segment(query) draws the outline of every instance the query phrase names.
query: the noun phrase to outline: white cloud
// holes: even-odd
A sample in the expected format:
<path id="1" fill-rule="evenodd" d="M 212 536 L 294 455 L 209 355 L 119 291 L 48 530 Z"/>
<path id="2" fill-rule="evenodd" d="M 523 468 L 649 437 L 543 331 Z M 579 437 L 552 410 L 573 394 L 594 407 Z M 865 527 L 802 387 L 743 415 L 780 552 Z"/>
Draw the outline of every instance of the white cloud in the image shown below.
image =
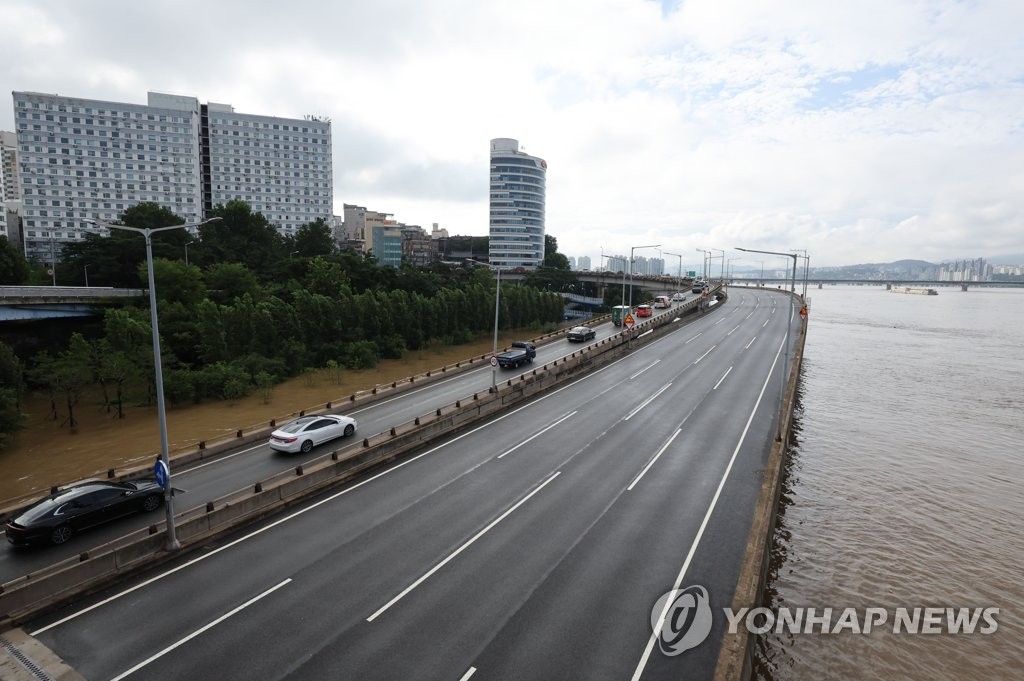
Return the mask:
<path id="1" fill-rule="evenodd" d="M 818 265 L 915 257 L 937 259 L 1023 251 L 1024 139 L 1019 112 L 1024 109 L 1024 3 L 902 2 L 823 3 L 813 0 L 761 4 L 752 0 L 690 0 L 665 13 L 660 2 L 633 0 L 524 0 L 514 4 L 456 0 L 361 0 L 326 5 L 305 0 L 259 6 L 234 1 L 147 3 L 8 0 L 3 9 L 5 40 L 0 46 L 0 78 L 10 89 L 52 92 L 89 98 L 144 102 L 147 89 L 231 104 L 239 111 L 293 117 L 322 114 L 333 119 L 335 202 L 365 205 L 412 224 L 438 223 L 455 233 L 486 234 L 488 139 L 512 136 L 549 163 L 547 225 L 567 255 L 626 253 L 632 245 L 654 243 L 699 262 L 696 247 L 807 248 Z M 9 106 L 0 108 L 0 129 L 13 129 Z"/>

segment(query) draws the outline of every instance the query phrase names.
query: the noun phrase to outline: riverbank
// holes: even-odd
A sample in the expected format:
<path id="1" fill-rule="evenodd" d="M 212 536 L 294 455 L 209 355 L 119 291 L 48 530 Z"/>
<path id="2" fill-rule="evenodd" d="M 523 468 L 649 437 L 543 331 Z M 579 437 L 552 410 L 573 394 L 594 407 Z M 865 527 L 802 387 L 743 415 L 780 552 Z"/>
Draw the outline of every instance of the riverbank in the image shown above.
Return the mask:
<path id="1" fill-rule="evenodd" d="M 133 406 L 126 409 L 124 419 L 119 420 L 102 410 L 97 394 L 84 396 L 76 408 L 77 432 L 72 433 L 62 421 L 66 416 L 63 409 L 58 420 L 49 419 L 50 401 L 41 396 L 31 395 L 22 407 L 28 419 L 14 446 L 0 455 L 0 507 L 7 501 L 75 480 L 102 475 L 111 467 L 118 468 L 153 459 L 159 452 L 159 426 L 155 406 Z M 168 442 L 171 453 L 193 447 L 201 440 L 212 441 L 241 429 L 264 426 L 273 418 L 281 422 L 297 415 L 299 411 L 322 407 L 328 401 L 337 402 L 355 392 L 391 382 L 472 357 L 491 353 L 493 340 L 489 337 L 469 344 L 437 347 L 409 352 L 400 360 L 381 360 L 375 368 L 364 370 L 344 370 L 337 377 L 327 370 L 313 371 L 275 386 L 266 402 L 258 391 L 241 400 L 172 406 L 167 407 Z M 499 346 L 506 346 L 524 333 L 499 335 Z"/>

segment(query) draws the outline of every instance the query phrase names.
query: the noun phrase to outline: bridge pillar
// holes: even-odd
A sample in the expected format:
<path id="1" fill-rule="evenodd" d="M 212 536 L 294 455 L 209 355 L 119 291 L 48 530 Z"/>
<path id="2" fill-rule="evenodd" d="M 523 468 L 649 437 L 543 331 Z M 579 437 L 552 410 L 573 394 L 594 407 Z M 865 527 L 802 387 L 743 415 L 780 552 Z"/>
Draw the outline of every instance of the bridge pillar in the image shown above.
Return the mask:
<path id="1" fill-rule="evenodd" d="M 890 283 L 886 283 L 886 290 L 889 291 L 892 289 L 892 284 Z"/>
<path id="2" fill-rule="evenodd" d="M 967 292 L 968 290 L 968 284 L 966 283 L 962 283 L 961 286 L 961 291 L 963 292 Z"/>

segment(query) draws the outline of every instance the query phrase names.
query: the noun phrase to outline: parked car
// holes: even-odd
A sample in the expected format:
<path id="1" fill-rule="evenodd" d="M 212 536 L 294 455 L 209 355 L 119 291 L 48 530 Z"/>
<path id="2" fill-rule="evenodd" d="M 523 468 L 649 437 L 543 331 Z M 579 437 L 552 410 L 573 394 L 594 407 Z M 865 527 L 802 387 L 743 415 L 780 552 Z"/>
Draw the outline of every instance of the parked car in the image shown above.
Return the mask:
<path id="1" fill-rule="evenodd" d="M 66 543 L 76 532 L 126 516 L 158 509 L 163 504 L 163 490 L 155 481 L 121 482 L 98 481 L 79 484 L 58 491 L 38 501 L 23 511 L 6 524 L 6 534 L 8 541 L 15 546 L 25 546 L 48 543 L 57 545 Z"/>
<path id="2" fill-rule="evenodd" d="M 637 306 L 636 311 L 636 317 L 651 317 L 653 313 L 653 310 L 651 306 L 646 304 Z"/>
<path id="3" fill-rule="evenodd" d="M 511 349 L 496 356 L 497 361 L 502 368 L 517 368 L 524 363 L 531 363 L 536 356 L 536 352 L 535 345 L 527 341 L 514 341 L 511 345 Z"/>
<path id="4" fill-rule="evenodd" d="M 303 416 L 284 425 L 273 432 L 270 437 L 269 445 L 272 449 L 283 452 L 308 454 L 315 446 L 336 438 L 352 436 L 356 430 L 356 420 L 350 417 L 341 415 L 322 415 L 318 416 Z"/>
<path id="5" fill-rule="evenodd" d="M 570 329 L 567 333 L 567 339 L 571 342 L 585 342 L 596 338 L 596 332 L 593 328 L 585 326 L 577 326 Z"/>

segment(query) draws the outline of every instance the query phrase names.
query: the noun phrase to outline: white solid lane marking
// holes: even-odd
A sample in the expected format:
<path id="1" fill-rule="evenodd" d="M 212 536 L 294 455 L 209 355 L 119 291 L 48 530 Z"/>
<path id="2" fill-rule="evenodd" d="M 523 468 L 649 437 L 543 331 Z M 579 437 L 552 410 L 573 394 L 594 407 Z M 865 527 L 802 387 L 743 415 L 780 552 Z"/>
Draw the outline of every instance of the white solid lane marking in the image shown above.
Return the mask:
<path id="1" fill-rule="evenodd" d="M 475 667 L 470 667 L 464 675 L 460 679 L 460 681 L 468 681 L 473 675 L 477 670 Z"/>
<path id="2" fill-rule="evenodd" d="M 560 424 L 577 413 L 577 411 L 573 411 L 548 426 L 527 439 L 496 457 L 498 460 L 513 452 L 544 433 Z"/>
<path id="3" fill-rule="evenodd" d="M 719 498 L 752 422 L 783 349 L 784 345 L 780 345 L 761 390 L 719 484 L 678 575 L 670 591 L 679 588 L 693 557 Z M 643 672 L 665 620 L 667 616 L 668 609 L 672 602 L 671 599 L 667 599 L 655 627 L 632 677 L 632 681 L 638 681 Z"/>
<path id="4" fill-rule="evenodd" d="M 733 367 L 731 365 L 729 368 L 721 378 L 715 385 L 712 390 L 716 390 L 721 384 L 725 379 L 731 371 Z"/>
<path id="5" fill-rule="evenodd" d="M 623 420 L 627 421 L 651 402 L 655 399 L 672 384 L 668 383 L 628 414 Z"/>
<path id="6" fill-rule="evenodd" d="M 660 357 L 658 360 L 640 370 L 634 374 L 629 377 L 629 380 L 632 380 L 657 364 L 661 361 Z"/>
<path id="7" fill-rule="evenodd" d="M 374 613 L 367 618 L 366 622 L 372 622 L 391 607 L 461 553 L 532 497 L 539 492 L 559 475 L 561 471 L 555 471 L 550 477 L 526 496 L 490 523 L 448 556 L 441 561 Z"/>
<path id="8" fill-rule="evenodd" d="M 692 363 L 695 365 L 698 363 L 714 350 L 717 346 L 715 345 L 708 350 L 699 358 L 695 361 Z"/>
<path id="9" fill-rule="evenodd" d="M 249 606 L 272 593 L 293 580 L 289 578 L 274 586 L 244 603 L 166 648 L 136 665 L 130 669 L 115 677 L 110 681 L 120 681 L 135 672 L 184 644 Z"/>
<path id="10" fill-rule="evenodd" d="M 627 491 L 631 491 L 634 487 L 642 478 L 650 468 L 658 459 L 662 454 L 671 444 L 677 436 L 681 433 L 681 429 L 677 429 L 671 437 L 657 453 L 652 459 L 642 470 L 639 474 L 627 488 Z"/>

